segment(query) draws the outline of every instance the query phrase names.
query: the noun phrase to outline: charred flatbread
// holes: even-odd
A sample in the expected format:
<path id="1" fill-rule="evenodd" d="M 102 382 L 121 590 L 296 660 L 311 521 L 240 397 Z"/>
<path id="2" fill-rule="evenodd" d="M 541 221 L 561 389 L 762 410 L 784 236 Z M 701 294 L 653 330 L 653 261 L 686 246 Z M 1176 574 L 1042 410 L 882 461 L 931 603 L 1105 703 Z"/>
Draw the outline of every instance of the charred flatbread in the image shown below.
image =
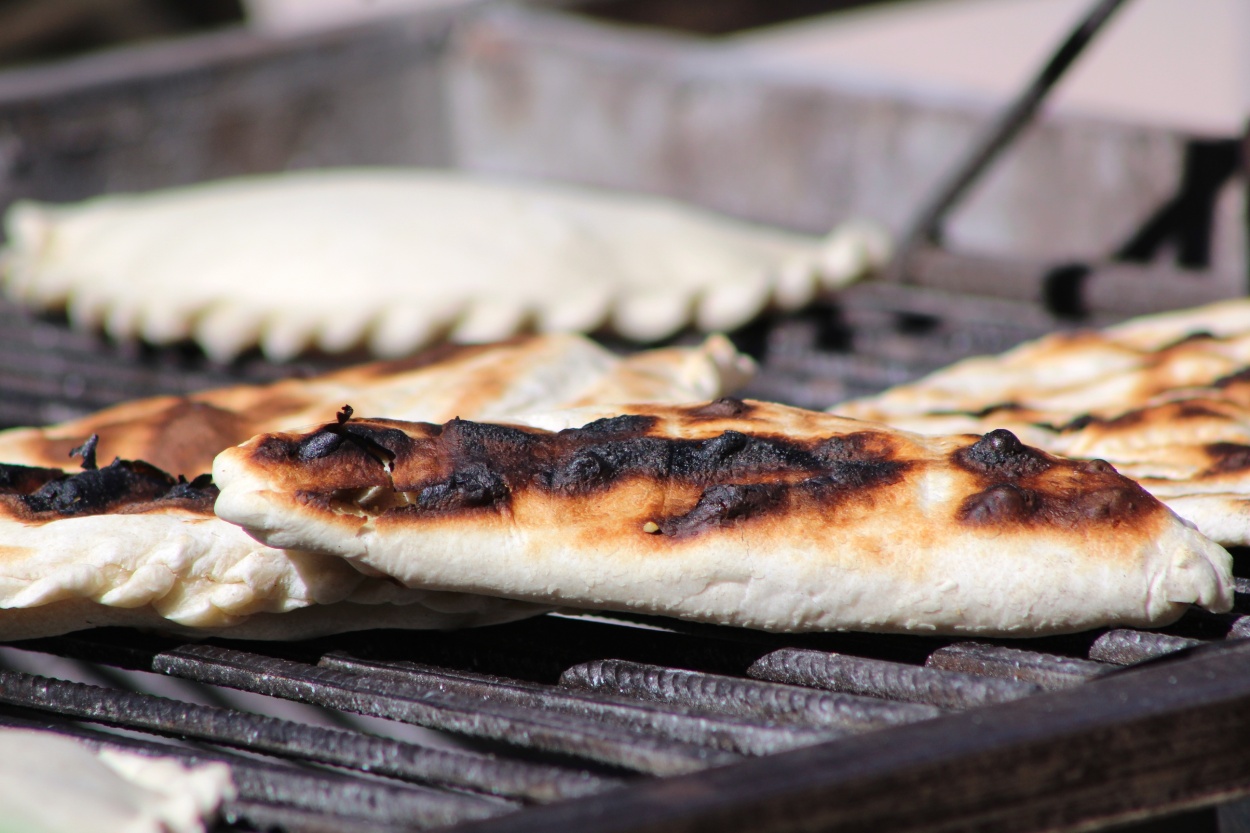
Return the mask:
<path id="1" fill-rule="evenodd" d="M 1054 335 L 1020 346 L 1000 356 L 970 359 L 880 395 L 837 405 L 831 410 L 844 415 L 881 421 L 922 433 L 983 432 L 1004 427 L 1035 445 L 1071 458 L 1107 460 L 1218 541 L 1227 545 L 1250 545 L 1250 301 L 1234 300 L 1170 314 L 1143 317 L 1105 330 Z"/>
<path id="2" fill-rule="evenodd" d="M 220 633 L 243 638 L 295 638 L 375 627 L 444 628 L 506 621 L 542 612 L 548 608 L 509 600 L 408 588 L 328 555 L 266 547 L 212 513 L 216 487 L 204 476 L 217 452 L 250 437 L 264 426 L 299 426 L 339 409 L 348 398 L 375 408 L 442 421 L 458 415 L 484 417 L 513 409 L 587 404 L 624 395 L 678 401 L 739 384 L 751 367 L 724 339 L 712 339 L 701 347 L 654 350 L 621 359 L 580 336 L 543 336 L 500 345 L 441 349 L 414 359 L 368 365 L 312 379 L 230 388 L 182 398 L 166 397 L 125 404 L 71 424 L 0 432 L 0 527 L 0 640 L 46 636 L 94 626 L 125 625 L 199 634 Z M 84 457 L 82 472 L 62 469 L 76 446 Z"/>
<path id="3" fill-rule="evenodd" d="M 405 356 L 446 337 L 461 343 L 499 340 L 521 332 L 586 332 L 608 327 L 628 338 L 649 343 L 692 324 L 708 332 L 740 327 L 769 306 L 789 310 L 806 304 L 819 289 L 840 286 L 869 272 L 885 255 L 881 232 L 849 227 L 826 241 L 718 216 L 657 198 L 432 170 L 362 169 L 309 171 L 234 179 L 139 195 L 112 195 L 67 207 L 21 202 L 8 213 L 7 293 L 36 308 L 67 308 L 72 322 L 123 339 L 141 338 L 159 344 L 193 338 L 215 359 L 228 360 L 256 344 L 272 359 L 286 359 L 314 346 L 332 353 L 365 344 L 381 357 Z"/>
<path id="4" fill-rule="evenodd" d="M 115 460 L 106 466 L 76 472 L 0 464 L 0 638 L 13 639 L 52 635 L 94 626 L 125 625 L 192 634 L 224 633 L 243 638 L 294 638 L 369 627 L 454 627 L 506 621 L 542 612 L 533 606 L 461 594 L 428 593 L 397 587 L 393 582 L 366 575 L 340 559 L 317 554 L 267 548 L 213 515 L 212 507 L 217 491 L 206 475 L 192 482 L 180 481 L 144 462 Z"/>
<path id="5" fill-rule="evenodd" d="M 852 630 L 1028 635 L 1079 630 L 1107 624 L 1160 625 L 1178 618 L 1192 603 L 1223 611 L 1232 603 L 1231 557 L 1107 464 L 1071 462 L 1025 446 L 1007 431 L 977 436 L 926 437 L 872 424 L 778 405 L 722 399 L 705 405 L 619 407 L 564 412 L 513 424 L 454 421 L 438 424 L 352 418 L 310 431 L 266 434 L 218 455 L 213 476 L 222 490 L 215 511 L 269 544 L 339 556 L 417 588 L 476 593 L 582 608 L 639 611 L 779 631 Z"/>
<path id="6" fill-rule="evenodd" d="M 182 396 L 155 397 L 123 403 L 83 418 L 45 427 L 0 431 L 0 462 L 59 468 L 67 464 L 70 451 L 98 435 L 101 456 L 145 461 L 164 470 L 191 478 L 210 471 L 214 455 L 259 433 L 318 423 L 350 401 L 362 413 L 386 414 L 400 419 L 441 421 L 457 415 L 480 419 L 621 400 L 671 402 L 696 400 L 731 392 L 750 378 L 754 365 L 722 336 L 711 336 L 698 346 L 649 350 L 621 358 L 584 336 L 560 334 L 519 338 L 500 344 L 440 347 L 411 358 L 362 364 L 312 378 L 283 380 L 272 384 L 234 386 Z"/>

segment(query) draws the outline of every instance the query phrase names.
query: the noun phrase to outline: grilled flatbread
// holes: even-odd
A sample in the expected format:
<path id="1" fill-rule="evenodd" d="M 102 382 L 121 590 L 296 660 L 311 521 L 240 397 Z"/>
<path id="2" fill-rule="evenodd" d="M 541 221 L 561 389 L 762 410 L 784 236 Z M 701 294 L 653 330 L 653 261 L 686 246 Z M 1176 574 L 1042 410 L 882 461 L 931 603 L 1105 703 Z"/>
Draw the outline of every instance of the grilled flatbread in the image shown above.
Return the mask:
<path id="1" fill-rule="evenodd" d="M 102 456 L 146 461 L 164 470 L 191 478 L 210 471 L 214 455 L 259 433 L 318 423 L 350 401 L 361 413 L 386 414 L 400 419 L 441 421 L 456 416 L 484 419 L 542 410 L 624 400 L 672 402 L 696 400 L 731 392 L 749 379 L 754 365 L 722 336 L 711 336 L 700 347 L 657 349 L 620 358 L 589 339 L 574 334 L 525 337 L 501 344 L 439 347 L 412 358 L 360 365 L 309 379 L 291 379 L 263 385 L 242 385 L 188 395 L 156 397 L 117 405 L 84 418 L 41 428 L 22 428 L 0 432 L 0 462 L 59 468 L 67 464 L 69 452 L 97 434 Z"/>
<path id="2" fill-rule="evenodd" d="M 229 180 L 143 195 L 107 196 L 69 207 L 19 202 L 8 215 L 7 293 L 37 308 L 67 307 L 72 322 L 123 339 L 140 338 L 160 344 L 195 338 L 210 356 L 225 361 L 258 344 L 269 358 L 283 360 L 312 347 L 336 353 L 364 343 L 383 358 L 407 355 L 444 337 L 462 343 L 498 340 L 522 331 L 585 332 L 608 326 L 627 338 L 652 342 L 691 324 L 710 332 L 738 327 L 769 306 L 788 310 L 802 306 L 821 288 L 840 286 L 868 272 L 886 257 L 882 234 L 871 229 L 848 228 L 825 241 L 733 220 L 655 198 L 408 168 L 298 172 Z"/>
<path id="3" fill-rule="evenodd" d="M 680 401 L 725 390 L 745 378 L 750 363 L 721 338 L 699 347 L 649 351 L 622 360 L 579 336 L 545 336 L 500 345 L 443 349 L 408 361 L 368 365 L 312 380 L 230 388 L 184 398 L 166 397 L 122 405 L 86 419 L 44 429 L 21 429 L 0 433 L 0 497 L 0 640 L 46 636 L 93 626 L 128 625 L 197 634 L 218 633 L 245 638 L 295 638 L 374 627 L 446 628 L 506 621 L 542 612 L 547 607 L 500 599 L 406 588 L 387 578 L 364 573 L 338 557 L 266 547 L 212 514 L 215 487 L 195 475 L 208 469 L 215 453 L 262 430 L 307 424 L 339 409 L 348 399 L 386 411 L 442 421 L 458 415 L 484 417 L 515 409 L 584 404 L 623 395 Z M 95 432 L 100 436 L 85 448 L 84 472 L 62 471 L 69 450 Z M 96 469 L 96 442 L 103 459 L 126 458 Z"/>
<path id="4" fill-rule="evenodd" d="M 1231 557 L 1107 464 L 1070 462 L 1021 445 L 1011 433 L 934 438 L 785 406 L 723 399 L 705 405 L 593 408 L 508 424 L 455 421 L 440 424 L 345 418 L 312 431 L 268 433 L 218 455 L 213 474 L 222 490 L 215 511 L 271 545 L 336 555 L 419 588 L 486 594 L 571 607 L 638 611 L 777 631 L 858 630 L 1028 635 L 1072 631 L 1113 623 L 1147 626 L 1173 621 L 1192 603 L 1227 611 L 1232 597 Z"/>
<path id="5" fill-rule="evenodd" d="M 187 484 L 143 462 L 116 460 L 106 467 L 71 474 L 57 470 L 0 464 L 0 639 L 13 639 L 52 635 L 93 626 L 116 625 L 147 627 L 188 634 L 224 633 L 242 638 L 290 638 L 372 627 L 454 627 L 507 621 L 543 611 L 532 605 L 461 594 L 413 591 L 381 578 L 368 577 L 339 558 L 265 547 L 212 514 L 216 490 L 206 476 Z M 314 605 L 318 615 L 293 616 Z"/>
<path id="6" fill-rule="evenodd" d="M 998 357 L 977 357 L 877 396 L 836 405 L 831 411 L 852 417 L 877 420 L 922 433 L 983 432 L 999 428 L 1011 430 L 1031 444 L 1073 458 L 1107 460 L 1219 542 L 1228 545 L 1250 545 L 1250 301 L 1234 300 L 1176 313 L 1144 317 L 1102 331 L 1054 335 L 1021 346 Z"/>

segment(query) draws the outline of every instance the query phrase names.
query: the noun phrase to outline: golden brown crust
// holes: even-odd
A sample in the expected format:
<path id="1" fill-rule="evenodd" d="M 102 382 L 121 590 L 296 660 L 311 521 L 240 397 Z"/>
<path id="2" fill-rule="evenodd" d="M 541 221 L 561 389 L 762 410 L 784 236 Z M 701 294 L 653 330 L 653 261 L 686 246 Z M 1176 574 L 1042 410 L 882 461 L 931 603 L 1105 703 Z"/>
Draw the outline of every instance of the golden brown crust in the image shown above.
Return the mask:
<path id="1" fill-rule="evenodd" d="M 639 405 L 537 416 L 528 425 L 455 421 L 439 424 L 351 418 L 307 432 L 263 435 L 218 456 L 214 474 L 222 490 L 215 511 L 270 544 L 335 554 L 419 588 L 483 593 L 534 602 L 669 614 L 705 621 L 782 630 L 856 629 L 1017 634 L 1073 630 L 1115 622 L 1145 624 L 1173 621 L 1190 601 L 1226 610 L 1231 591 L 1229 555 L 1200 536 L 1107 463 L 1068 461 L 1022 445 L 1009 433 L 927 438 L 878 425 L 771 404 L 723 400 L 690 406 Z"/>
<path id="2" fill-rule="evenodd" d="M 655 407 L 646 415 L 624 415 L 557 432 L 519 426 L 453 420 L 443 425 L 367 419 L 330 423 L 309 434 L 277 434 L 258 438 L 245 448 L 251 463 L 264 470 L 276 488 L 299 493 L 308 506 L 373 515 L 379 524 L 404 526 L 491 515 L 522 520 L 522 505 L 552 520 L 603 513 L 620 530 L 654 524 L 650 535 L 679 539 L 730 527 L 783 525 L 800 515 L 823 527 L 833 518 L 893 505 L 905 510 L 911 480 L 925 467 L 949 468 L 967 490 L 957 513 L 943 522 L 981 527 L 1040 527 L 1069 530 L 1106 526 L 1148 529 L 1152 515 L 1167 516 L 1166 509 L 1108 464 L 1070 462 L 1024 446 L 1007 430 L 963 439 L 943 455 L 921 447 L 905 434 L 869 424 L 832 420 L 777 426 L 778 406 L 722 400 L 711 405 Z M 591 537 L 607 531 L 596 524 Z"/>
<path id="3" fill-rule="evenodd" d="M 213 518 L 212 505 L 218 493 L 207 474 L 190 482 L 182 478 L 176 479 L 165 472 L 144 462 L 117 459 L 103 468 L 88 467 L 76 473 L 57 469 L 0 464 L 0 517 L 28 524 L 46 523 L 67 517 L 115 514 L 131 514 L 178 509 Z"/>
<path id="4" fill-rule="evenodd" d="M 723 339 L 700 347 L 650 351 L 619 359 L 581 336 L 522 337 L 494 344 L 437 347 L 410 358 L 364 364 L 307 379 L 288 379 L 264 385 L 243 385 L 196 393 L 185 397 L 163 396 L 121 404 L 81 419 L 46 428 L 0 431 L 0 461 L 55 467 L 67 466 L 70 451 L 97 434 L 102 457 L 144 460 L 170 472 L 192 478 L 210 470 L 214 455 L 259 433 L 315 423 L 343 405 L 346 398 L 377 414 L 442 420 L 457 415 L 479 417 L 495 408 L 548 409 L 604 400 L 604 385 L 616 396 L 663 402 L 711 395 L 742 379 L 730 379 L 741 359 Z"/>

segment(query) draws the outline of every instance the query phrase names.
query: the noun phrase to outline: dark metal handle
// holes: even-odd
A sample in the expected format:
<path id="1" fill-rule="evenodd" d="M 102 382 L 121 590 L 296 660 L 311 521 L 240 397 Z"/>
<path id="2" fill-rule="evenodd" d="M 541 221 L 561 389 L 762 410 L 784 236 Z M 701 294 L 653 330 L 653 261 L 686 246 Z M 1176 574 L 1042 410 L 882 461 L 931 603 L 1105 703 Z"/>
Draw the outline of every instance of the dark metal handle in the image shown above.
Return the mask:
<path id="1" fill-rule="evenodd" d="M 892 271 L 897 280 L 907 280 L 904 271 L 907 258 L 916 247 L 924 244 L 940 242 L 941 226 L 946 214 L 998 155 L 1031 119 L 1050 90 L 1111 16 L 1126 0 L 1099 0 L 1072 31 L 1018 98 L 990 126 L 963 160 L 940 185 L 918 212 L 915 219 L 902 236 Z"/>

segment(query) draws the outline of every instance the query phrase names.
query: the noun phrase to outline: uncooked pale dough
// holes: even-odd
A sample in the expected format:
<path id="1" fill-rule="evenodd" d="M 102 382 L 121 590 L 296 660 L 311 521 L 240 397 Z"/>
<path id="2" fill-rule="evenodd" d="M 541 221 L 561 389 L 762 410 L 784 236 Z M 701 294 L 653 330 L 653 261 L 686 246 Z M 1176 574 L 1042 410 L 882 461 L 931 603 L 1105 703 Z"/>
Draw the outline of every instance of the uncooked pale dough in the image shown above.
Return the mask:
<path id="1" fill-rule="evenodd" d="M 124 340 L 139 337 L 159 345 L 194 337 L 213 358 L 224 361 L 257 344 L 273 360 L 291 357 L 312 346 L 335 353 L 365 343 L 380 356 L 403 356 L 445 336 L 456 342 L 490 342 L 524 330 L 589 332 L 607 325 L 625 337 L 645 342 L 663 338 L 692 323 L 706 332 L 739 327 L 770 306 L 788 310 L 807 304 L 820 288 L 841 286 L 881 265 L 888 252 L 880 230 L 852 225 L 823 240 L 741 222 L 652 197 L 415 169 L 353 169 L 290 173 L 229 180 L 140 195 L 100 197 L 77 205 L 15 204 L 8 217 L 7 290 L 12 297 L 39 308 L 67 307 L 72 321 Z"/>
<path id="2" fill-rule="evenodd" d="M 0 833 L 203 833 L 207 823 L 213 821 L 223 800 L 233 799 L 237 792 L 226 764 L 209 763 L 188 767 L 173 759 L 151 757 L 105 748 L 94 751 L 81 742 L 49 732 L 0 728 Z"/>
<path id="3" fill-rule="evenodd" d="M 528 425 L 450 421 L 443 425 L 345 418 L 312 431 L 265 434 L 217 456 L 213 476 L 221 488 L 216 513 L 270 544 L 344 557 L 418 588 L 476 593 L 589 609 L 627 610 L 778 631 L 855 630 L 1028 636 L 1112 625 L 1153 626 L 1175 621 L 1192 602 L 1220 612 L 1232 605 L 1231 557 L 1107 464 L 1071 462 L 1022 445 L 1007 431 L 978 436 L 925 437 L 877 425 L 777 405 L 724 399 L 701 406 L 606 406 L 532 418 Z"/>

